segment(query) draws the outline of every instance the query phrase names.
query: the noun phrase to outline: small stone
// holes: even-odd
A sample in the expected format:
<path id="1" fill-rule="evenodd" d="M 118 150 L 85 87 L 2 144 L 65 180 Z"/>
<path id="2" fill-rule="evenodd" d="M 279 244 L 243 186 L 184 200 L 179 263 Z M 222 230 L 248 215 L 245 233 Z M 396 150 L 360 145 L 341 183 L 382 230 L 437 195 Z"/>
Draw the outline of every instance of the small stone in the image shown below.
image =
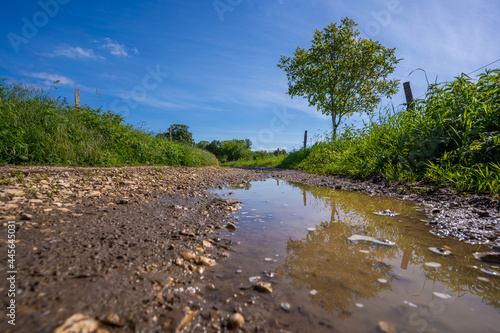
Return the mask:
<path id="1" fill-rule="evenodd" d="M 43 203 L 43 200 L 39 199 L 30 199 L 28 202 L 32 204 L 39 204 Z"/>
<path id="2" fill-rule="evenodd" d="M 433 252 L 441 255 L 446 256 L 451 254 L 451 251 L 450 251 L 443 247 L 429 247 L 429 250 Z"/>
<path id="3" fill-rule="evenodd" d="M 21 216 L 21 220 L 31 220 L 33 219 L 33 215 L 31 214 L 22 214 Z"/>
<path id="4" fill-rule="evenodd" d="M 496 271 L 484 268 L 481 268 L 480 271 L 486 274 L 494 276 L 500 276 L 500 273 Z"/>
<path id="5" fill-rule="evenodd" d="M 319 294 L 318 293 L 318 291 L 314 289 L 312 289 L 312 291 L 311 289 L 309 293 L 314 296 L 315 295 Z"/>
<path id="6" fill-rule="evenodd" d="M 119 315 L 115 313 L 109 313 L 102 321 L 102 322 L 108 325 L 119 327 L 121 327 L 125 326 L 125 322 L 122 320 L 121 319 Z"/>
<path id="7" fill-rule="evenodd" d="M 390 323 L 383 321 L 379 321 L 378 326 L 379 333 L 380 332 L 385 333 L 396 333 L 396 331 L 395 326 L 391 323 Z"/>
<path id="8" fill-rule="evenodd" d="M 204 240 L 203 239 L 202 244 L 204 248 L 210 248 L 214 246 L 208 241 Z"/>
<path id="9" fill-rule="evenodd" d="M 207 257 L 201 256 L 200 256 L 196 258 L 196 264 L 201 265 L 208 266 L 212 266 L 216 264 L 216 261 Z"/>
<path id="10" fill-rule="evenodd" d="M 188 307 L 186 307 L 185 310 L 185 315 L 183 319 L 179 325 L 176 329 L 175 332 L 178 333 L 182 332 L 189 324 L 193 318 L 197 313 L 197 311 L 193 311 Z"/>
<path id="11" fill-rule="evenodd" d="M 156 302 L 162 302 L 164 301 L 164 297 L 163 297 L 162 293 L 161 293 L 157 294 L 157 295 L 154 300 Z"/>
<path id="12" fill-rule="evenodd" d="M 196 259 L 196 255 L 195 253 L 190 251 L 187 252 L 185 251 L 178 252 L 184 260 L 188 261 L 192 261 Z"/>
<path id="13" fill-rule="evenodd" d="M 379 281 L 377 282 L 384 284 L 386 284 L 388 281 L 386 279 L 380 278 L 376 280 Z"/>
<path id="14" fill-rule="evenodd" d="M 239 327 L 244 324 L 245 320 L 243 316 L 239 313 L 235 313 L 231 315 L 228 320 L 228 327 L 231 329 L 235 329 Z"/>
<path id="15" fill-rule="evenodd" d="M 355 306 L 359 308 L 363 308 L 365 306 L 361 303 L 355 303 Z"/>
<path id="16" fill-rule="evenodd" d="M 272 293 L 273 291 L 272 286 L 270 283 L 266 282 L 258 282 L 253 285 L 253 288 L 261 292 L 265 292 Z"/>
<path id="17" fill-rule="evenodd" d="M 233 223 L 229 222 L 226 226 L 227 230 L 231 232 L 237 229 L 236 225 Z"/>
<path id="18" fill-rule="evenodd" d="M 288 312 L 286 313 L 290 312 L 291 306 L 288 302 L 283 302 L 285 303 L 281 303 L 281 309 L 282 309 L 286 312 Z"/>
<path id="19" fill-rule="evenodd" d="M 261 280 L 261 277 L 259 276 L 253 276 L 249 278 L 249 280 L 251 283 L 255 283 Z"/>
<path id="20" fill-rule="evenodd" d="M 12 216 L 4 216 L 0 217 L 0 220 L 3 221 L 15 221 L 16 219 L 16 217 L 11 215 Z"/>
<path id="21" fill-rule="evenodd" d="M 215 285 L 213 283 L 209 283 L 204 287 L 208 290 L 213 290 L 215 289 Z"/>
<path id="22" fill-rule="evenodd" d="M 337 185 L 334 186 L 335 191 L 336 190 L 338 190 L 342 189 L 342 185 L 337 184 Z"/>
<path id="23" fill-rule="evenodd" d="M 115 203 L 120 204 L 127 204 L 129 203 L 129 199 L 127 198 L 122 198 L 120 199 Z"/>
<path id="24" fill-rule="evenodd" d="M 477 252 L 473 254 L 476 259 L 479 260 L 486 262 L 490 262 L 500 264 L 500 253 L 498 252 Z"/>
<path id="25" fill-rule="evenodd" d="M 452 297 L 453 296 L 443 293 L 437 292 L 433 292 L 433 295 L 439 298 L 444 299 L 451 299 Z"/>
<path id="26" fill-rule="evenodd" d="M 92 332 L 96 331 L 99 327 L 99 322 L 88 316 L 80 313 L 76 313 L 70 317 L 60 326 L 55 329 L 55 333 L 64 333 L 85 332 Z"/>
<path id="27" fill-rule="evenodd" d="M 436 268 L 442 267 L 441 266 L 441 264 L 440 263 L 432 262 L 426 262 L 425 265 L 429 267 Z"/>

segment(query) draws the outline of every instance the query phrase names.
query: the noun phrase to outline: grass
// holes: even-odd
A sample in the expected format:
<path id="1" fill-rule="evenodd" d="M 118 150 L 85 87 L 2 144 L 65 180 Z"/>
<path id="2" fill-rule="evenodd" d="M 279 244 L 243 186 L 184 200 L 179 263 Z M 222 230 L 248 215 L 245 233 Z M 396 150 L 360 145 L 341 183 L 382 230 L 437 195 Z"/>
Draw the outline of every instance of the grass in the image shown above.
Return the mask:
<path id="1" fill-rule="evenodd" d="M 150 131 L 124 123 L 124 118 L 110 111 L 104 111 L 84 106 L 75 109 L 64 100 L 53 98 L 41 90 L 17 84 L 6 84 L 4 80 L 0 84 L 0 151 L 0 164 L 70 165 L 77 166 L 160 165 L 193 166 L 218 165 L 218 161 L 214 155 L 204 150 L 158 138 Z"/>
<path id="2" fill-rule="evenodd" d="M 413 183 L 420 180 L 430 181 L 441 185 L 450 186 L 462 191 L 488 192 L 494 195 L 500 194 L 500 70 L 492 70 L 480 75 L 476 81 L 465 75 L 458 77 L 453 82 L 431 85 L 425 99 L 415 101 L 415 109 L 398 111 L 393 108 L 376 122 L 371 122 L 361 129 L 347 128 L 334 140 L 329 140 L 316 144 L 300 162 L 295 165 L 309 172 L 332 174 L 357 178 L 366 178 L 381 176 L 389 181 Z M 295 159 L 300 160 L 298 154 Z"/>
<path id="3" fill-rule="evenodd" d="M 223 163 L 223 166 L 233 166 L 254 167 L 273 167 L 271 168 L 279 167 L 284 159 L 285 159 L 287 155 L 281 155 L 277 156 L 271 155 L 267 155 L 263 158 L 259 158 L 247 160 L 248 159 L 240 159 L 236 161 L 227 162 Z"/>

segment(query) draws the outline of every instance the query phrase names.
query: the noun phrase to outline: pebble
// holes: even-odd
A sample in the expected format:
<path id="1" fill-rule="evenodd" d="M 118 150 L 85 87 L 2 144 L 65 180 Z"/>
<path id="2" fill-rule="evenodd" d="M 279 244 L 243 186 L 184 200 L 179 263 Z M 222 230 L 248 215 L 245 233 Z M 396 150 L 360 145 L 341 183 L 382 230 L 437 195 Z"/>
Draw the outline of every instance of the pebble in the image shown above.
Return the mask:
<path id="1" fill-rule="evenodd" d="M 254 283 L 255 283 L 261 280 L 261 277 L 259 276 L 253 276 L 249 278 L 249 282 Z"/>
<path id="2" fill-rule="evenodd" d="M 478 277 L 479 280 L 485 282 L 489 282 L 491 281 L 487 278 L 483 277 Z"/>
<path id="3" fill-rule="evenodd" d="M 500 263 L 500 253 L 498 252 L 477 252 L 472 255 L 478 260 L 480 260 L 486 262 Z"/>
<path id="4" fill-rule="evenodd" d="M 355 306 L 359 308 L 363 308 L 365 306 L 361 303 L 355 303 Z"/>
<path id="5" fill-rule="evenodd" d="M 191 261 L 196 259 L 196 254 L 194 252 L 188 251 L 190 252 L 181 251 L 179 253 L 183 259 L 187 261 Z"/>
<path id="6" fill-rule="evenodd" d="M 309 293 L 312 295 L 317 295 L 318 293 L 318 291 L 314 289 L 312 289 L 312 291 L 311 289 Z"/>
<path id="7" fill-rule="evenodd" d="M 496 276 L 500 276 L 500 273 L 496 271 L 484 268 L 480 268 L 481 272 L 482 272 L 489 275 Z"/>
<path id="8" fill-rule="evenodd" d="M 105 324 L 118 327 L 122 327 L 125 326 L 125 322 L 121 319 L 119 315 L 115 313 L 110 313 L 102 320 Z"/>
<path id="9" fill-rule="evenodd" d="M 380 278 L 378 279 L 377 280 L 377 281 L 383 284 L 386 284 L 388 281 L 386 279 Z"/>
<path id="10" fill-rule="evenodd" d="M 429 267 L 436 268 L 442 267 L 441 266 L 441 264 L 440 263 L 432 262 L 426 262 L 425 265 Z"/>
<path id="11" fill-rule="evenodd" d="M 99 322 L 92 318 L 86 315 L 79 313 L 77 313 L 66 319 L 66 321 L 60 326 L 55 329 L 54 333 L 64 333 L 85 332 L 93 332 L 97 330 L 99 326 Z"/>
<path id="12" fill-rule="evenodd" d="M 231 315 L 228 320 L 228 327 L 231 329 L 235 329 L 239 327 L 244 324 L 245 320 L 243 316 L 239 313 L 235 313 Z"/>
<path id="13" fill-rule="evenodd" d="M 415 304 L 411 302 L 405 300 L 404 302 L 403 300 L 403 303 L 411 307 L 417 308 L 418 306 Z"/>
<path id="14" fill-rule="evenodd" d="M 33 215 L 31 214 L 22 214 L 21 216 L 21 220 L 31 220 L 33 219 Z"/>
<path id="15" fill-rule="evenodd" d="M 266 282 L 258 282 L 253 285 L 253 288 L 259 291 L 264 292 L 272 293 L 273 291 L 272 285 L 270 283 Z"/>
<path id="16" fill-rule="evenodd" d="M 233 223 L 229 222 L 226 226 L 227 230 L 229 231 L 233 231 L 237 229 L 236 225 Z"/>
<path id="17" fill-rule="evenodd" d="M 203 256 L 200 256 L 196 258 L 196 264 L 200 265 L 211 266 L 215 265 L 216 263 L 217 262 L 213 259 L 208 258 Z"/>
<path id="18" fill-rule="evenodd" d="M 433 252 L 441 255 L 446 256 L 451 254 L 451 251 L 450 251 L 443 247 L 429 247 L 429 250 Z"/>
<path id="19" fill-rule="evenodd" d="M 396 333 L 396 329 L 394 325 L 394 324 L 383 321 L 379 321 L 378 326 L 378 328 L 379 332 L 386 333 Z"/>
<path id="20" fill-rule="evenodd" d="M 281 309 L 282 309 L 286 312 L 288 312 L 286 313 L 290 312 L 291 306 L 288 302 L 283 302 L 285 303 L 281 303 Z"/>
<path id="21" fill-rule="evenodd" d="M 452 297 L 453 296 L 443 293 L 437 292 L 433 292 L 433 295 L 439 298 L 444 299 L 451 299 Z"/>

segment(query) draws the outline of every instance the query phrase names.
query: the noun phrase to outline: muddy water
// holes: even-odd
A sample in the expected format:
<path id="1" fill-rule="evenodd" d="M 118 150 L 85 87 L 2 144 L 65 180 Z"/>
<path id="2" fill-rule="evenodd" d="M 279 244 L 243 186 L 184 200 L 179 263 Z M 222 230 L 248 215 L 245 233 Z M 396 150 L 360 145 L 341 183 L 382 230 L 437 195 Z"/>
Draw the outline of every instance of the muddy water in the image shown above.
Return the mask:
<path id="1" fill-rule="evenodd" d="M 232 197 L 242 202 L 242 209 L 236 213 L 238 227 L 234 232 L 225 231 L 222 236 L 239 243 L 230 254 L 230 259 L 215 269 L 218 278 L 216 288 L 210 297 L 227 300 L 228 308 L 239 309 L 248 314 L 247 321 L 262 322 L 261 327 L 271 330 L 281 328 L 294 332 L 375 332 L 381 320 L 393 326 L 399 332 L 498 332 L 500 325 L 500 277 L 484 273 L 481 269 L 500 271 L 499 267 L 477 261 L 472 255 L 475 251 L 489 251 L 486 246 L 474 246 L 446 238 L 439 238 L 430 233 L 431 227 L 421 221 L 428 218 L 410 203 L 345 191 L 338 191 L 275 180 L 247 183 L 243 188 L 237 185 L 216 193 L 236 192 Z M 385 239 L 395 242 L 396 246 L 386 246 L 363 240 L 347 240 L 353 234 Z M 263 281 L 272 283 L 274 293 L 266 294 L 248 288 L 258 278 Z M 445 256 L 431 252 L 428 247 L 446 247 L 453 254 Z M 387 210 L 398 212 L 399 216 L 380 216 L 372 213 Z"/>

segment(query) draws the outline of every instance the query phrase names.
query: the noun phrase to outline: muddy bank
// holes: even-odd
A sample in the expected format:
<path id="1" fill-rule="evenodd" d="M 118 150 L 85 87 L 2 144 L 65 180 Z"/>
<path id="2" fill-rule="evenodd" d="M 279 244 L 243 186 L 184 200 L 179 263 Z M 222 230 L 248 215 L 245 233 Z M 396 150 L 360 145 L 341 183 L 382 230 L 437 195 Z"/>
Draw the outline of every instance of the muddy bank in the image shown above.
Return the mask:
<path id="1" fill-rule="evenodd" d="M 170 168 L 166 167 L 102 168 L 0 167 L 0 215 L 3 225 L 0 244 L 2 281 L 0 289 L 3 308 L 15 299 L 15 328 L 2 319 L 0 331 L 55 332 L 68 332 L 71 325 L 102 332 L 180 332 L 227 331 L 242 319 L 233 313 L 247 315 L 243 331 L 268 331 L 273 318 L 266 317 L 265 308 L 245 308 L 251 304 L 236 303 L 233 308 L 226 306 L 226 300 L 220 300 L 221 304 L 207 304 L 203 292 L 214 287 L 214 280 L 209 273 L 212 265 L 221 265 L 230 258 L 235 245 L 218 235 L 223 228 L 232 227 L 231 212 L 238 209 L 238 203 L 231 199 L 230 190 L 220 199 L 206 190 L 222 187 L 230 183 L 241 183 L 272 177 L 318 186 L 367 192 L 372 195 L 382 195 L 416 200 L 430 215 L 429 222 L 438 233 L 464 237 L 467 241 L 498 243 L 499 217 L 498 199 L 476 195 L 461 197 L 447 191 L 416 188 L 401 189 L 381 183 L 366 183 L 293 171 L 228 169 L 224 168 Z M 7 259 L 9 221 L 15 221 L 15 240 L 16 297 L 8 297 L 7 271 L 12 270 Z"/>

